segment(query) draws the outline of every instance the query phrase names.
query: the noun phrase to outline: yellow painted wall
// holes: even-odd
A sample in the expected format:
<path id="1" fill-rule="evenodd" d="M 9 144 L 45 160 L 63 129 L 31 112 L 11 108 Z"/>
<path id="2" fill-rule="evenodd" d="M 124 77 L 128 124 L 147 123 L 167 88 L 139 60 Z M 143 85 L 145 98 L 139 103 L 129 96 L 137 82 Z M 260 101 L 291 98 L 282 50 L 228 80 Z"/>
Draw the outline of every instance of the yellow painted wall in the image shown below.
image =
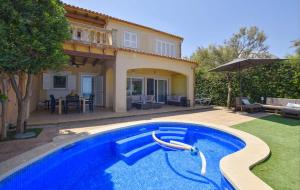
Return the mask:
<path id="1" fill-rule="evenodd" d="M 165 70 L 181 74 L 186 76 L 186 86 L 187 96 L 192 102 L 194 98 L 194 80 L 193 65 L 192 65 L 180 60 L 173 60 L 166 58 L 135 53 L 122 51 L 118 51 L 116 62 L 115 86 L 115 99 L 114 104 L 115 102 L 114 110 L 118 112 L 122 112 L 126 111 L 126 99 L 127 71 L 134 69 L 156 69 Z M 193 102 L 190 103 L 193 105 Z"/>
<path id="2" fill-rule="evenodd" d="M 187 91 L 186 78 L 184 75 L 176 74 L 177 75 L 173 75 L 171 79 L 172 79 L 171 90 L 171 94 L 174 95 L 186 96 L 187 95 Z"/>
<path id="3" fill-rule="evenodd" d="M 164 34 L 140 27 L 121 22 L 113 20 L 109 20 L 108 24 L 107 25 L 107 29 L 113 29 L 117 30 L 116 38 L 117 46 L 122 47 L 123 47 L 124 33 L 125 31 L 138 33 L 137 34 L 138 38 L 138 47 L 137 49 L 147 52 L 151 53 L 155 53 L 156 44 L 156 40 L 163 40 L 174 43 L 175 45 L 176 53 L 176 57 L 180 57 L 180 51 L 181 39 L 170 36 L 166 34 Z"/>

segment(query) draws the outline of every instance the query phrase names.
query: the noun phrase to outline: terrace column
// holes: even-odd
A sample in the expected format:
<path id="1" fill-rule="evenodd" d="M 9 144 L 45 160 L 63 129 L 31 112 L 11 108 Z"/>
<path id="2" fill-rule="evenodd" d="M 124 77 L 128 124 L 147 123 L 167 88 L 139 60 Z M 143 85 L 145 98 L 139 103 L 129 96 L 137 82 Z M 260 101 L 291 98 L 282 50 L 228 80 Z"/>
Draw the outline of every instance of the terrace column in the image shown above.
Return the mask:
<path id="1" fill-rule="evenodd" d="M 193 74 L 189 74 L 191 75 L 187 76 L 187 81 L 186 79 L 187 85 L 186 83 L 187 87 L 187 97 L 190 101 L 190 106 L 193 106 L 194 104 L 194 78 L 193 80 L 194 76 Z"/>
<path id="2" fill-rule="evenodd" d="M 120 62 L 120 60 L 118 60 L 118 55 L 117 57 L 115 67 L 115 78 L 114 83 L 115 88 L 114 103 L 114 111 L 117 112 L 125 112 L 127 111 L 126 106 L 127 108 L 127 94 L 126 90 L 127 86 L 127 70 L 125 65 Z"/>

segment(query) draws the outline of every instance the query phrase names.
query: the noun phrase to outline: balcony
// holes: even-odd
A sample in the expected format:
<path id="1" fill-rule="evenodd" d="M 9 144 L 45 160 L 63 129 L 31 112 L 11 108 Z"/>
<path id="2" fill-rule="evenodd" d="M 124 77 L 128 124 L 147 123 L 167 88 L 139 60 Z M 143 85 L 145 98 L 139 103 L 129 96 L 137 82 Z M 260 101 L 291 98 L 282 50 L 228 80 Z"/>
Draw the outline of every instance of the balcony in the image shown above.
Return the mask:
<path id="1" fill-rule="evenodd" d="M 86 44 L 105 45 L 116 46 L 116 30 L 108 30 L 103 28 L 85 24 L 79 23 L 71 22 L 71 28 L 72 40 L 75 41 Z"/>

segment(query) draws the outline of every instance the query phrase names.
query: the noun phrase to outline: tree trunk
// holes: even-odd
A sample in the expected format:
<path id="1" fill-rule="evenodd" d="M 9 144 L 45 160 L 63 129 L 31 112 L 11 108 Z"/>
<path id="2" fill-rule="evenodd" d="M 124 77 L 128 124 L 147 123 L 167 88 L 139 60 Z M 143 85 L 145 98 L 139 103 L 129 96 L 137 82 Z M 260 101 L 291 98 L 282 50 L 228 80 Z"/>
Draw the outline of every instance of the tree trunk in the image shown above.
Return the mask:
<path id="1" fill-rule="evenodd" d="M 229 80 L 228 83 L 228 88 L 227 103 L 227 108 L 230 109 L 231 105 L 231 97 L 232 89 L 231 84 L 231 80 Z"/>
<path id="2" fill-rule="evenodd" d="M 33 76 L 32 74 L 28 74 L 26 78 L 21 75 L 22 80 L 24 79 L 25 80 L 26 88 L 23 87 L 23 85 L 17 85 L 15 78 L 12 74 L 10 77 L 12 85 L 12 86 L 16 94 L 18 103 L 18 107 L 17 124 L 17 132 L 19 133 L 23 133 L 24 131 L 24 124 L 25 120 L 26 120 L 29 103 L 30 93 L 32 86 L 32 82 Z M 24 81 L 19 81 L 22 83 Z"/>
<path id="3" fill-rule="evenodd" d="M 1 131 L 0 129 L 1 136 L 1 140 L 3 140 L 7 138 L 6 118 L 7 112 L 7 99 L 3 99 L 1 103 L 1 111 L 2 109 L 1 118 Z M 6 78 L 1 78 L 2 94 L 7 97 L 8 91 L 8 82 Z"/>

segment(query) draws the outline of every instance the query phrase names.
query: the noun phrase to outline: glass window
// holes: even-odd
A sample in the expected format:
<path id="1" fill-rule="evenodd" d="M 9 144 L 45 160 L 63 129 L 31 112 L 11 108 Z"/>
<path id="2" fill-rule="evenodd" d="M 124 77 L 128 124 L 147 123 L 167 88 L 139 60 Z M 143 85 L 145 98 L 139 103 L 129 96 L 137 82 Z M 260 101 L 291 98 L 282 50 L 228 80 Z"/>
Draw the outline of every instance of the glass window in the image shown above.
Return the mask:
<path id="1" fill-rule="evenodd" d="M 143 84 L 143 80 L 141 79 L 136 78 L 132 78 L 132 95 L 142 95 Z"/>
<path id="2" fill-rule="evenodd" d="M 159 40 L 157 40 L 156 43 L 156 53 L 160 54 L 161 55 L 170 56 L 174 56 L 176 55 L 175 48 L 175 44 L 170 42 Z"/>
<path id="3" fill-rule="evenodd" d="M 127 78 L 127 95 L 131 95 L 132 94 L 131 87 L 131 78 Z"/>
<path id="4" fill-rule="evenodd" d="M 65 76 L 60 76 L 57 75 L 53 76 L 53 88 L 66 88 L 67 81 L 67 77 Z"/>
<path id="5" fill-rule="evenodd" d="M 142 95 L 143 93 L 143 79 L 141 78 L 127 78 L 127 95 Z"/>
<path id="6" fill-rule="evenodd" d="M 77 37 L 76 35 L 77 40 L 81 40 L 82 32 L 81 31 L 77 31 Z"/>
<path id="7" fill-rule="evenodd" d="M 132 32 L 124 32 L 124 46 L 126 47 L 133 48 L 137 48 L 137 34 Z"/>
<path id="8" fill-rule="evenodd" d="M 85 97 L 89 97 L 92 93 L 93 95 L 93 77 L 91 76 L 83 76 L 82 79 L 82 95 Z"/>

